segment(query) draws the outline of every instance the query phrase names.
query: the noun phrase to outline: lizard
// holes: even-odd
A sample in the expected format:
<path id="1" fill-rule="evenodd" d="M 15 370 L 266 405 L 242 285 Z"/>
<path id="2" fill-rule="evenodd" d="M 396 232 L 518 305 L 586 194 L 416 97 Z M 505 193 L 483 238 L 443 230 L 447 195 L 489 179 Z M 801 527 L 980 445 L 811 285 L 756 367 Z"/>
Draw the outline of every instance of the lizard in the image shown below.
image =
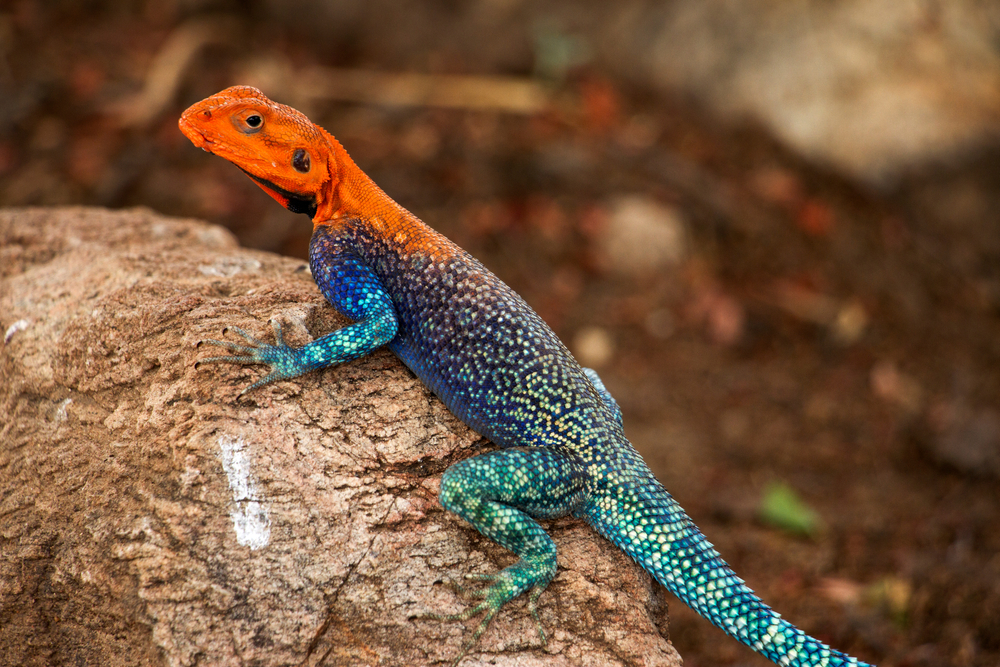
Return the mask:
<path id="1" fill-rule="evenodd" d="M 295 349 L 284 342 L 279 323 L 272 321 L 276 344 L 267 344 L 239 328 L 227 327 L 243 341 L 207 340 L 228 353 L 198 361 L 269 365 L 270 370 L 242 392 L 358 358 L 386 345 L 460 419 L 499 448 L 453 463 L 442 475 L 439 494 L 441 505 L 517 556 L 517 562 L 492 575 L 484 575 L 474 603 L 458 615 L 427 614 L 423 617 L 457 622 L 482 617 L 453 664 L 461 662 L 506 603 L 528 592 L 528 607 L 545 642 L 535 603 L 557 571 L 556 545 L 537 520 L 570 515 L 583 519 L 638 563 L 671 592 L 719 628 L 776 663 L 789 666 L 867 665 L 813 638 L 778 615 L 737 576 L 668 491 L 660 483 L 624 435 L 622 413 L 594 370 L 582 368 L 558 337 L 526 302 L 475 258 L 394 201 L 359 168 L 335 138 L 296 109 L 272 101 L 256 88 L 235 85 L 190 106 L 179 119 L 180 130 L 194 145 L 232 162 L 286 209 L 311 216 L 314 227 L 309 251 L 312 277 L 328 303 L 353 322 Z"/>

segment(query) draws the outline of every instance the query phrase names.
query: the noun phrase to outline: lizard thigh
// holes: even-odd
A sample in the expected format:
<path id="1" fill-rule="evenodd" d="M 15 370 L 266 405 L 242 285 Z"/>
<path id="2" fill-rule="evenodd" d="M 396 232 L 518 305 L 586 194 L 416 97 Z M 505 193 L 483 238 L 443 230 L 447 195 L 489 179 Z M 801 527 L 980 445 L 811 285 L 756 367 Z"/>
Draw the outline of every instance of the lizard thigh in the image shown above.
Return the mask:
<path id="1" fill-rule="evenodd" d="M 585 470 L 572 455 L 555 448 L 520 447 L 498 450 L 470 458 L 451 466 L 442 477 L 440 497 L 443 506 L 466 520 L 481 533 L 528 561 L 545 562 L 543 569 L 555 572 L 555 544 L 534 518 L 552 518 L 569 514 L 582 505 L 587 496 L 587 476 Z"/>

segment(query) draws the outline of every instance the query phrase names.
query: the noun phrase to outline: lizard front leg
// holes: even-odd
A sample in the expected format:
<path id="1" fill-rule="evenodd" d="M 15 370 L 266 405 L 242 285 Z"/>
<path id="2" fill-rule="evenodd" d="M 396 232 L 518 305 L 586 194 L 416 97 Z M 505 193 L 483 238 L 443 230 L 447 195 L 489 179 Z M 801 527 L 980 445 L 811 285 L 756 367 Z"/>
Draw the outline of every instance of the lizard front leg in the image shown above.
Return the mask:
<path id="1" fill-rule="evenodd" d="M 224 347 L 234 354 L 201 359 L 199 363 L 222 362 L 244 364 L 265 364 L 271 367 L 270 373 L 248 386 L 241 394 L 277 380 L 293 378 L 308 372 L 361 357 L 390 342 L 396 335 L 398 328 L 397 317 L 390 297 L 375 274 L 357 257 L 347 253 L 326 257 L 324 270 L 327 280 L 317 282 L 328 301 L 342 313 L 356 321 L 352 324 L 330 333 L 299 348 L 293 348 L 284 343 L 279 323 L 273 321 L 276 343 L 271 345 L 257 339 L 241 329 L 234 327 L 227 328 L 245 339 L 247 344 L 239 344 L 228 341 L 206 340 L 201 342 Z"/>

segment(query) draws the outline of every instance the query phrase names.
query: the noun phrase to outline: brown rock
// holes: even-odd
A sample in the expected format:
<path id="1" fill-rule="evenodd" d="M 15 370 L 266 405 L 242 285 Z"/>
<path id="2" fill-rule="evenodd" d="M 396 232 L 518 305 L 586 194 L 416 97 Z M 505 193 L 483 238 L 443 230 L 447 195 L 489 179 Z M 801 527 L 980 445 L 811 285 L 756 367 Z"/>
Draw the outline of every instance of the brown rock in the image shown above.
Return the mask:
<path id="1" fill-rule="evenodd" d="M 6 334 L 0 368 L 0 664 L 167 665 L 437 665 L 455 658 L 472 625 L 410 618 L 426 610 L 453 612 L 464 608 L 449 589 L 438 584 L 474 572 L 494 572 L 513 558 L 438 505 L 436 494 L 440 473 L 451 463 L 488 446 L 455 418 L 388 352 L 238 396 L 264 369 L 212 364 L 195 369 L 199 340 L 218 337 L 231 324 L 268 339 L 268 318 L 281 320 L 292 343 L 301 344 L 344 323 L 324 301 L 299 261 L 239 248 L 227 231 L 198 221 L 170 219 L 149 212 L 70 208 L 0 211 L 0 326 Z M 580 521 L 566 519 L 550 523 L 560 550 L 560 572 L 540 602 L 541 617 L 551 639 L 543 648 L 523 600 L 504 610 L 464 664 L 570 665 L 677 665 L 680 659 L 656 628 L 665 622 L 660 596 L 642 571 Z"/>

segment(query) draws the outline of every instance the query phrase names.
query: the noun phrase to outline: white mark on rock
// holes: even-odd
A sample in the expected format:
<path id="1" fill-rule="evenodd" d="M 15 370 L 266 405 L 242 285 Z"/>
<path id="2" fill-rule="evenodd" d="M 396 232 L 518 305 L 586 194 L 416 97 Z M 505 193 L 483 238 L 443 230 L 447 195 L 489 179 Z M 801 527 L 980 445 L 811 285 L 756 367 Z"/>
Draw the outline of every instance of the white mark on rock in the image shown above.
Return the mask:
<path id="1" fill-rule="evenodd" d="M 18 332 L 25 329 L 29 326 L 30 322 L 28 319 L 20 319 L 9 326 L 9 327 L 6 331 L 4 338 L 4 343 L 8 344 L 14 335 Z"/>
<path id="2" fill-rule="evenodd" d="M 55 415 L 56 420 L 60 422 L 66 421 L 68 417 L 68 407 L 72 402 L 72 398 L 66 398 L 59 404 L 56 410 Z"/>
<path id="3" fill-rule="evenodd" d="M 220 458 L 233 496 L 234 506 L 230 513 L 234 526 L 238 543 L 254 550 L 268 546 L 270 538 L 270 520 L 267 506 L 256 480 L 251 473 L 247 442 L 240 437 L 224 435 L 219 437 Z"/>

